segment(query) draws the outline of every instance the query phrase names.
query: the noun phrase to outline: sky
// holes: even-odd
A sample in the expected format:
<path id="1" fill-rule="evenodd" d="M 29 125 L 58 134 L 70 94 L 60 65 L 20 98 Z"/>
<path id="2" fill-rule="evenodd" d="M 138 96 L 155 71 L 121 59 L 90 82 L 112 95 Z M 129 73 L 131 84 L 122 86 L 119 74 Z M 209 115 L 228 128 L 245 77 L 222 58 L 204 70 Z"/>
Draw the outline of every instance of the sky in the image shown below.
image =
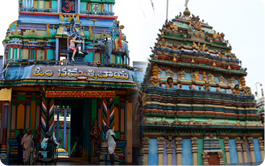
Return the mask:
<path id="1" fill-rule="evenodd" d="M 262 87 L 255 83 L 262 83 L 265 87 L 265 70 L 264 66 L 265 60 L 265 40 L 265 29 L 264 25 L 265 21 L 264 4 L 265 4 L 264 0 L 189 0 L 188 7 L 191 13 L 203 19 L 218 32 L 223 32 L 225 35 L 225 40 L 229 40 L 229 42 L 232 46 L 232 51 L 242 62 L 242 67 L 247 69 L 248 74 L 246 78 L 246 85 L 251 87 L 252 93 L 256 91 L 256 84 L 259 92 L 259 96 L 261 96 L 260 89 Z M 116 4 L 114 6 L 114 11 L 120 22 L 120 24 L 126 26 L 123 31 L 126 35 L 129 46 L 131 61 L 143 61 L 147 61 L 151 52 L 150 47 L 153 47 L 160 29 L 166 20 L 166 8 L 167 0 L 152 0 L 154 5 L 154 11 L 151 4 L 151 0 L 116 0 Z M 0 36 L 1 42 L 5 37 L 6 31 L 12 22 L 18 19 L 18 0 L 9 0 L 0 6 L 1 13 L 0 18 L 1 22 L 0 29 Z M 175 16 L 184 11 L 185 0 L 169 0 L 169 11 L 168 9 L 169 20 L 173 19 Z M 4 55 L 4 49 L 2 45 L 0 47 L 0 54 Z"/>

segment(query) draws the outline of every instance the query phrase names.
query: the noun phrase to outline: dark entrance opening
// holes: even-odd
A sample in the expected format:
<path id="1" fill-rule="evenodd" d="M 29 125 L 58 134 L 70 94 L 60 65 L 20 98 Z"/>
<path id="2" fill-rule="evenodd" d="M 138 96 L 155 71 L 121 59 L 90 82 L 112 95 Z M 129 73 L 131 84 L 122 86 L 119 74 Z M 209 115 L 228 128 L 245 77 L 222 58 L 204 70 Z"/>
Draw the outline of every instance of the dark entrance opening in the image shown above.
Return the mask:
<path id="1" fill-rule="evenodd" d="M 83 146 L 87 146 L 86 142 L 89 142 L 89 137 L 87 137 L 87 136 L 89 132 L 89 108 L 86 101 L 88 99 L 55 99 L 55 105 L 56 107 L 60 107 L 60 127 L 59 132 L 60 140 L 62 141 L 62 145 L 60 145 L 60 147 L 69 153 L 69 157 L 71 158 L 75 158 L 84 157 L 84 149 L 85 149 L 89 148 Z M 68 109 L 67 114 L 67 118 L 66 126 L 67 124 L 67 129 L 66 131 L 67 135 L 65 139 L 64 137 L 66 134 L 64 136 L 65 128 L 64 130 L 65 120 L 64 109 Z M 57 120 L 55 116 L 55 131 L 57 134 Z M 87 130 L 85 126 L 87 126 L 88 130 L 87 132 Z"/>
<path id="2" fill-rule="evenodd" d="M 209 161 L 208 159 L 209 165 L 220 165 L 219 162 L 219 158 L 217 153 L 210 153 L 209 156 Z"/>

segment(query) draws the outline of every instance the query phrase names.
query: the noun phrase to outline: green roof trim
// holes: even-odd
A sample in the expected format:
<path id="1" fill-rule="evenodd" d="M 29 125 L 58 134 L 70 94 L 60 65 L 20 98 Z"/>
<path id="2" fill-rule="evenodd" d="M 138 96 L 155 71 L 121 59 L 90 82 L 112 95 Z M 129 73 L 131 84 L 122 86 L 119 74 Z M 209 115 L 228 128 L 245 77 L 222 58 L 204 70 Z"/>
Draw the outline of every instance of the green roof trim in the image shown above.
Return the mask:
<path id="1" fill-rule="evenodd" d="M 205 28 L 202 28 L 203 31 L 209 33 L 210 34 L 214 34 L 214 30 L 209 29 Z"/>
<path id="2" fill-rule="evenodd" d="M 3 87 L 8 86 L 26 86 L 24 85 L 31 86 L 49 85 L 52 86 L 78 86 L 93 87 L 97 87 L 116 88 L 135 89 L 137 89 L 138 88 L 136 83 L 129 83 L 111 82 L 103 82 L 85 81 L 74 81 L 56 80 L 21 80 L 17 81 L 0 81 L 0 87 L 3 86 Z"/>
<path id="3" fill-rule="evenodd" d="M 179 28 L 183 28 L 188 29 L 188 25 L 186 24 L 181 23 L 177 22 L 174 22 L 173 25 L 175 25 L 179 27 Z"/>

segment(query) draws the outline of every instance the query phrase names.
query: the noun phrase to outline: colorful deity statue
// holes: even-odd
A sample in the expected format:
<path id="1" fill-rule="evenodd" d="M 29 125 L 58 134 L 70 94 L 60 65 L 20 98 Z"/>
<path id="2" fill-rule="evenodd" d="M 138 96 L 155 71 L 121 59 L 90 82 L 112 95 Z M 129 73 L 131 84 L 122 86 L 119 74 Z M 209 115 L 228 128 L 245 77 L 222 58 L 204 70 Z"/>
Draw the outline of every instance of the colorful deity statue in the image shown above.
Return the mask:
<path id="1" fill-rule="evenodd" d="M 173 88 L 174 86 L 173 82 L 173 78 L 172 77 L 168 77 L 167 80 L 166 84 L 166 88 Z"/>
<path id="2" fill-rule="evenodd" d="M 239 86 L 240 85 L 236 84 L 233 89 L 233 94 L 240 94 L 239 87 Z"/>
<path id="3" fill-rule="evenodd" d="M 111 37 L 112 35 L 112 40 L 116 41 L 115 42 L 115 47 L 116 45 L 115 49 L 116 51 L 123 48 L 123 42 L 121 41 L 126 40 L 126 38 L 124 34 L 122 33 L 122 29 L 124 29 L 124 26 L 122 25 L 120 26 L 119 24 L 120 22 L 116 20 L 115 19 L 112 32 Z"/>

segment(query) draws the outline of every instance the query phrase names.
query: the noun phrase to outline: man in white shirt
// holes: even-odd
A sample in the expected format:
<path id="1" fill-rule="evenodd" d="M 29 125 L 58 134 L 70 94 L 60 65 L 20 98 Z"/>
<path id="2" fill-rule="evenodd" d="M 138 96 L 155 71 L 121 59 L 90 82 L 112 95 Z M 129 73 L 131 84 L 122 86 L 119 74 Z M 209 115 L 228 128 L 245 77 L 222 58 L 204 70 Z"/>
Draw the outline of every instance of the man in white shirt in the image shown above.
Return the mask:
<path id="1" fill-rule="evenodd" d="M 108 152 L 110 156 L 111 165 L 114 165 L 114 154 L 116 146 L 116 139 L 114 131 L 111 128 L 110 130 L 110 126 L 106 125 L 105 128 L 107 132 L 106 136 L 108 147 Z"/>

